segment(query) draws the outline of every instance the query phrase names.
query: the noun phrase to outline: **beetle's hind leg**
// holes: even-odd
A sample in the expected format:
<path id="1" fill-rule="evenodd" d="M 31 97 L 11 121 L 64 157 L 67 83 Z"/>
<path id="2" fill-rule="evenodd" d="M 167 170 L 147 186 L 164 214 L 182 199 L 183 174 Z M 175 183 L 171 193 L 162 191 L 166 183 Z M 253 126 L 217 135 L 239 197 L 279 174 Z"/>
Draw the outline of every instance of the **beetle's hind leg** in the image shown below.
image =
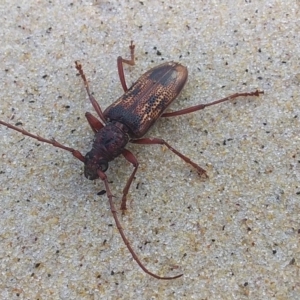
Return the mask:
<path id="1" fill-rule="evenodd" d="M 185 161 L 185 162 L 189 164 L 196 169 L 198 173 L 201 177 L 208 178 L 208 176 L 206 173 L 206 171 L 197 164 L 190 160 L 191 159 L 187 157 L 175 149 L 164 140 L 163 139 L 155 138 L 140 138 L 142 139 L 130 140 L 131 143 L 140 144 L 148 144 L 146 145 L 157 144 L 164 145 L 175 154 Z"/>
<path id="2" fill-rule="evenodd" d="M 169 117 L 178 116 L 194 112 L 200 110 L 201 110 L 209 106 L 215 105 L 226 101 L 229 101 L 236 98 L 240 97 L 251 96 L 255 96 L 257 97 L 265 92 L 257 90 L 254 92 L 238 93 L 234 94 L 222 99 L 218 100 L 205 104 L 201 104 L 183 109 L 178 111 L 175 111 L 167 113 L 163 113 L 162 116 L 163 117 Z"/>

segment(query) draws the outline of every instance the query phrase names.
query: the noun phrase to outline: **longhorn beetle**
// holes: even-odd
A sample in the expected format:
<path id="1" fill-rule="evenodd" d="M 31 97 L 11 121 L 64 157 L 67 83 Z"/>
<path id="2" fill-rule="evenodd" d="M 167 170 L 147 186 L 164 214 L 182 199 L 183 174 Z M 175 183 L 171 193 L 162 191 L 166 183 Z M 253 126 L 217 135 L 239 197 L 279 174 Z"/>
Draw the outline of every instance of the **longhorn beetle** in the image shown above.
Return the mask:
<path id="1" fill-rule="evenodd" d="M 227 101 L 242 96 L 259 96 L 264 91 L 258 91 L 247 93 L 237 93 L 228 97 L 206 104 L 201 104 L 177 111 L 164 113 L 166 109 L 180 93 L 187 80 L 188 72 L 186 67 L 176 62 L 166 62 L 151 69 L 144 74 L 128 89 L 125 80 L 123 64 L 135 65 L 134 51 L 135 46 L 131 40 L 130 48 L 131 60 L 126 60 L 121 57 L 117 57 L 117 67 L 120 80 L 125 93 L 116 101 L 103 111 L 91 93 L 88 83 L 80 63 L 76 61 L 75 65 L 82 79 L 90 101 L 98 116 L 100 121 L 90 113 L 86 112 L 85 116 L 95 135 L 91 151 L 89 151 L 84 157 L 79 151 L 61 144 L 54 139 L 46 139 L 0 120 L 2 125 L 42 142 L 47 143 L 72 153 L 73 156 L 84 163 L 84 173 L 86 178 L 93 180 L 100 178 L 104 183 L 106 189 L 111 211 L 117 227 L 124 242 L 133 258 L 146 273 L 158 279 L 173 279 L 181 277 L 183 274 L 172 277 L 161 277 L 149 271 L 138 258 L 125 235 L 117 216 L 117 211 L 113 202 L 113 198 L 105 172 L 108 168 L 108 163 L 121 155 L 132 164 L 134 168 L 124 188 L 121 203 L 121 211 L 126 210 L 127 195 L 138 168 L 139 163 L 134 155 L 125 147 L 128 142 L 138 144 L 157 144 L 164 145 L 196 170 L 201 177 L 208 177 L 205 170 L 178 151 L 161 138 L 142 138 L 160 117 L 172 117 L 191 113 L 219 103 Z"/>

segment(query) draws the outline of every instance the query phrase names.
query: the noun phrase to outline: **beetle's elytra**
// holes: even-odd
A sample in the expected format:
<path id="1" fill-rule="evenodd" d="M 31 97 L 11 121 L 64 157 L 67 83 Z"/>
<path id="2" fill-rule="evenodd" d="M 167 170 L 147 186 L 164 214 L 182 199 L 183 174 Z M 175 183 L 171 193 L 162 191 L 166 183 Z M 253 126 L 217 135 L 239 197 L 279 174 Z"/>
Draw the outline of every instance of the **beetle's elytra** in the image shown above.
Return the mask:
<path id="1" fill-rule="evenodd" d="M 127 126 L 129 130 L 129 134 L 130 138 L 139 138 L 143 136 L 171 103 L 179 95 L 187 80 L 188 73 L 186 67 L 174 62 L 167 62 L 151 69 L 143 75 L 121 97 L 104 111 L 104 117 L 110 120 L 115 120 Z"/>
<path id="2" fill-rule="evenodd" d="M 91 180 L 99 178 L 104 182 L 112 213 L 117 227 L 123 240 L 133 257 L 141 268 L 148 274 L 158 279 L 173 279 L 181 277 L 183 274 L 172 277 L 165 277 L 159 276 L 151 272 L 144 266 L 135 253 L 125 235 L 117 216 L 117 212 L 112 200 L 113 196 L 110 190 L 107 177 L 105 173 L 108 167 L 108 163 L 121 154 L 133 165 L 134 169 L 123 190 L 121 209 L 126 211 L 126 202 L 129 189 L 138 168 L 138 161 L 132 153 L 125 148 L 128 142 L 139 144 L 159 144 L 164 145 L 175 154 L 196 169 L 199 175 L 207 177 L 205 170 L 175 149 L 162 139 L 154 138 L 142 138 L 159 117 L 171 117 L 186 114 L 200 110 L 206 107 L 230 100 L 242 96 L 258 96 L 264 91 L 258 91 L 247 93 L 237 93 L 228 97 L 206 104 L 202 104 L 177 111 L 164 113 L 165 110 L 180 93 L 186 83 L 188 74 L 187 68 L 176 62 L 167 62 L 151 69 L 143 75 L 128 89 L 125 80 L 123 67 L 123 63 L 134 65 L 134 46 L 132 41 L 130 47 L 131 55 L 131 60 L 126 60 L 120 57 L 117 60 L 118 71 L 121 83 L 125 93 L 115 102 L 111 105 L 103 112 L 98 103 L 91 94 L 87 81 L 80 64 L 76 61 L 76 67 L 82 78 L 90 101 L 98 115 L 100 121 L 90 113 L 85 114 L 87 120 L 95 134 L 93 145 L 91 150 L 84 156 L 77 150 L 67 147 L 53 139 L 46 139 L 28 132 L 21 128 L 15 126 L 0 120 L 0 124 L 30 137 L 70 152 L 78 159 L 84 163 L 84 173 L 87 178 Z"/>

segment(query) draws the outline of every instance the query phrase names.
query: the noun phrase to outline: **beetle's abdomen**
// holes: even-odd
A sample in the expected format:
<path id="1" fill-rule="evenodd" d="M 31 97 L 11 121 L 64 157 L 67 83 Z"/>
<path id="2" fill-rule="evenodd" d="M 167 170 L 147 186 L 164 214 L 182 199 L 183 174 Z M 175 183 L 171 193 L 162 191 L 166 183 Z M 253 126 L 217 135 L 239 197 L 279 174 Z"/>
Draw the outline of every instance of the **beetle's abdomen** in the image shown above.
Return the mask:
<path id="1" fill-rule="evenodd" d="M 127 126 L 130 131 L 129 133 L 132 138 L 138 138 L 144 135 L 172 102 L 179 94 L 186 83 L 188 74 L 187 68 L 175 62 L 167 62 L 151 69 L 139 78 L 140 79 L 130 87 L 126 93 L 104 111 L 105 119 L 117 121 Z"/>

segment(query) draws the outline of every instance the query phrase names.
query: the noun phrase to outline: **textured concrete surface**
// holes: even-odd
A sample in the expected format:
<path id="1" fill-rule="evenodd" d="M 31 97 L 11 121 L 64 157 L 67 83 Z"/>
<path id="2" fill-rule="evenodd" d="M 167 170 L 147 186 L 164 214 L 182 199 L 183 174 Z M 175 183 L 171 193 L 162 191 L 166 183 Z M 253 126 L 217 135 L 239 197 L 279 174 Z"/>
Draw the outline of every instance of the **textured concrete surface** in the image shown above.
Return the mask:
<path id="1" fill-rule="evenodd" d="M 106 197 L 97 195 L 103 188 L 103 183 L 85 180 L 83 166 L 68 153 L 31 139 L 0 125 L 0 299 L 300 299 L 299 267 L 300 259 L 299 235 L 300 229 L 300 180 L 299 98 L 300 90 L 299 1 L 117 1 L 10 1 L 0 3 L 1 28 L 0 59 L 0 119 L 15 124 L 22 122 L 23 128 L 47 138 L 55 137 L 59 142 L 87 153 L 93 136 L 84 116 L 85 111 L 93 111 L 87 99 L 83 84 L 74 67 L 74 60 L 80 60 L 96 98 L 104 109 L 123 93 L 115 67 L 117 55 L 128 57 L 128 46 L 132 38 L 136 45 L 136 67 L 125 67 L 127 81 L 129 85 L 149 68 L 167 60 L 179 61 L 189 68 L 189 80 L 184 90 L 172 108 L 178 109 L 215 100 L 239 91 L 264 90 L 265 94 L 258 98 L 244 98 L 232 103 L 226 103 L 186 116 L 161 120 L 148 135 L 163 138 L 208 171 L 209 179 L 204 181 L 187 165 L 163 147 L 129 145 L 141 164 L 129 196 L 129 208 L 126 216 L 118 215 L 128 237 L 143 263 L 154 273 L 169 276 L 184 273 L 183 277 L 173 281 L 159 281 L 145 274 L 132 259 L 115 226 Z M 116 205 L 120 206 L 120 194 L 133 167 L 121 158 L 112 162 L 107 172 Z"/>

